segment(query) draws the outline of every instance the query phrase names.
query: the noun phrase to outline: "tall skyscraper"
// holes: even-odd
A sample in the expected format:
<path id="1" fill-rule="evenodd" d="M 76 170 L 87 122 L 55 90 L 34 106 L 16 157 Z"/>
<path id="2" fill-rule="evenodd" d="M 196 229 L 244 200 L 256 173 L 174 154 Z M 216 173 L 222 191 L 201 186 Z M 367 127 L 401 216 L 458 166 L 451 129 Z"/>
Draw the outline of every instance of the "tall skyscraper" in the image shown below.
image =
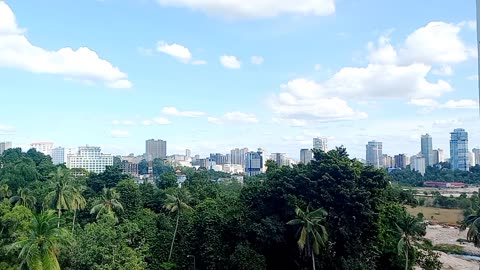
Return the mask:
<path id="1" fill-rule="evenodd" d="M 248 176 L 253 176 L 262 173 L 263 163 L 264 163 L 262 155 L 262 152 L 258 151 L 259 152 L 250 151 L 252 152 L 248 152 L 246 156 L 245 173 Z"/>
<path id="2" fill-rule="evenodd" d="M 105 154 L 101 153 L 100 147 L 84 146 L 79 148 L 77 154 L 71 154 L 67 156 L 67 167 L 71 169 L 74 168 L 82 168 L 90 172 L 101 173 L 106 170 L 106 166 L 113 166 L 113 156 L 109 154 Z"/>
<path id="3" fill-rule="evenodd" d="M 423 175 L 425 174 L 426 166 L 425 161 L 425 157 L 424 159 L 423 155 L 415 155 L 410 158 L 410 169 L 418 172 Z"/>
<path id="4" fill-rule="evenodd" d="M 267 152 L 266 151 L 264 148 L 261 147 L 257 149 L 257 152 L 261 155 L 262 159 L 262 170 L 261 168 L 262 173 L 265 173 L 266 171 Z"/>
<path id="5" fill-rule="evenodd" d="M 0 155 L 3 154 L 4 151 L 12 148 L 12 142 L 0 142 Z"/>
<path id="6" fill-rule="evenodd" d="M 369 141 L 366 146 L 366 161 L 367 165 L 373 165 L 375 168 L 379 168 L 383 166 L 382 159 L 383 154 L 382 151 L 382 142 L 373 141 Z"/>
<path id="7" fill-rule="evenodd" d="M 167 147 L 167 142 L 159 139 L 160 140 L 158 140 L 151 139 L 146 141 L 146 155 L 147 161 L 152 161 L 157 158 L 164 159 L 166 159 Z"/>
<path id="8" fill-rule="evenodd" d="M 432 151 L 433 153 L 433 163 L 434 165 L 445 161 L 444 155 L 444 151 L 441 149 L 436 149 Z"/>
<path id="9" fill-rule="evenodd" d="M 300 152 L 300 162 L 304 164 L 308 164 L 313 158 L 313 154 L 311 150 L 309 149 L 301 149 Z"/>
<path id="10" fill-rule="evenodd" d="M 313 138 L 313 149 L 321 150 L 325 152 L 329 151 L 328 150 L 327 138 L 325 137 L 319 138 L 321 137 L 315 137 L 317 138 Z"/>
<path id="11" fill-rule="evenodd" d="M 476 148 L 475 148 L 473 149 L 472 150 L 472 151 L 474 155 L 475 163 L 476 165 L 480 165 L 480 149 Z"/>
<path id="12" fill-rule="evenodd" d="M 240 164 L 245 167 L 245 162 L 246 156 L 248 152 L 248 148 L 243 148 L 241 149 L 237 148 L 236 148 L 231 150 L 231 164 Z"/>
<path id="13" fill-rule="evenodd" d="M 216 164 L 221 165 L 230 163 L 229 162 L 228 158 L 229 159 L 227 155 L 224 155 L 220 153 L 211 153 L 210 156 L 210 160 L 215 161 Z"/>
<path id="14" fill-rule="evenodd" d="M 404 169 L 409 164 L 408 160 L 409 160 L 408 156 L 405 154 L 399 154 L 394 156 L 394 167 L 396 168 L 400 168 Z"/>
<path id="15" fill-rule="evenodd" d="M 428 133 L 426 134 L 421 136 L 421 153 L 422 155 L 425 159 L 425 166 L 432 166 L 434 165 L 433 161 L 432 142 L 432 138 Z"/>
<path id="16" fill-rule="evenodd" d="M 285 153 L 272 153 L 271 155 L 271 159 L 279 166 L 286 166 L 288 165 L 286 155 Z"/>
<path id="17" fill-rule="evenodd" d="M 45 155 L 50 155 L 51 157 L 53 147 L 53 143 L 51 142 L 35 142 L 30 144 L 31 148 L 35 148 L 37 151 L 42 153 Z"/>
<path id="18" fill-rule="evenodd" d="M 191 158 L 191 150 L 190 149 L 186 149 L 185 151 L 185 155 L 187 160 Z"/>
<path id="19" fill-rule="evenodd" d="M 469 168 L 475 166 L 475 162 L 476 162 L 474 153 L 472 152 L 468 152 L 468 158 L 469 164 Z"/>
<path id="20" fill-rule="evenodd" d="M 394 159 L 390 156 L 386 154 L 383 154 L 382 159 L 383 167 L 386 168 L 393 168 L 394 166 Z"/>
<path id="21" fill-rule="evenodd" d="M 468 149 L 468 134 L 463 128 L 458 128 L 451 132 L 450 147 L 450 160 L 451 166 L 453 170 L 458 170 L 467 171 L 469 170 Z"/>

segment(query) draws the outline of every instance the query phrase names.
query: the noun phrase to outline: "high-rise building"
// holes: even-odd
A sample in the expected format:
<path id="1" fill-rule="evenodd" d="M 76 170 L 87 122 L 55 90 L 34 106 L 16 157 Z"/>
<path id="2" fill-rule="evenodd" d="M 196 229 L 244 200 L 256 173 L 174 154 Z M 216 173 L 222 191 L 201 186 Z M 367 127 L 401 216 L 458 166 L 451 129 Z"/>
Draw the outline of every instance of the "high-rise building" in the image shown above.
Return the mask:
<path id="1" fill-rule="evenodd" d="M 433 150 L 433 163 L 434 165 L 445 161 L 444 155 L 444 151 L 441 149 L 437 149 Z"/>
<path id="2" fill-rule="evenodd" d="M 45 155 L 52 155 L 53 143 L 51 142 L 35 142 L 30 144 L 30 147 L 35 149 L 39 152 L 43 153 Z"/>
<path id="3" fill-rule="evenodd" d="M 300 162 L 304 164 L 308 164 L 313 158 L 313 154 L 311 150 L 309 149 L 301 149 L 300 152 Z"/>
<path id="4" fill-rule="evenodd" d="M 187 159 L 190 159 L 191 157 L 191 150 L 190 149 L 186 149 L 185 151 L 185 155 Z"/>
<path id="5" fill-rule="evenodd" d="M 101 153 L 100 147 L 84 146 L 78 148 L 78 153 L 74 154 L 67 155 L 67 167 L 71 169 L 74 168 L 82 168 L 90 172 L 101 173 L 106 170 L 106 166 L 113 166 L 113 156 L 109 154 L 105 154 Z"/>
<path id="6" fill-rule="evenodd" d="M 227 155 L 224 155 L 220 153 L 211 153 L 210 155 L 210 159 L 214 161 L 215 161 L 216 164 L 221 165 L 229 163 L 229 159 Z"/>
<path id="7" fill-rule="evenodd" d="M 245 172 L 246 176 L 253 176 L 262 173 L 262 171 L 264 160 L 263 162 L 262 152 L 256 152 L 252 151 L 247 153 L 246 157 Z"/>
<path id="8" fill-rule="evenodd" d="M 393 168 L 394 166 L 394 159 L 390 156 L 386 154 L 383 154 L 382 159 L 383 167 L 386 168 Z"/>
<path id="9" fill-rule="evenodd" d="M 328 146 L 327 142 L 328 142 L 326 137 L 315 137 L 317 138 L 313 138 L 313 149 L 321 150 L 325 152 L 329 151 L 328 150 Z"/>
<path id="10" fill-rule="evenodd" d="M 245 167 L 245 162 L 246 156 L 248 152 L 248 148 L 244 148 L 238 149 L 240 148 L 236 148 L 231 150 L 231 164 L 240 164 Z"/>
<path id="11" fill-rule="evenodd" d="M 469 164 L 469 168 L 475 166 L 475 162 L 476 162 L 474 153 L 472 152 L 468 152 L 468 158 Z"/>
<path id="12" fill-rule="evenodd" d="M 260 148 L 257 149 L 257 151 L 262 157 L 262 162 L 263 162 L 261 171 L 263 172 L 261 173 L 265 173 L 267 168 L 266 165 L 267 158 L 267 154 L 265 149 L 260 147 Z"/>
<path id="13" fill-rule="evenodd" d="M 61 147 L 55 147 L 57 148 L 53 148 L 51 153 L 52 161 L 53 164 L 56 165 L 65 163 L 65 156 L 66 158 L 65 152 L 65 148 Z"/>
<path id="14" fill-rule="evenodd" d="M 434 161 L 433 157 L 432 144 L 432 138 L 428 133 L 426 134 L 421 136 L 421 153 L 422 155 L 425 159 L 425 165 L 428 166 L 432 166 L 434 165 L 433 161 Z"/>
<path id="15" fill-rule="evenodd" d="M 12 142 L 0 142 L 0 155 L 3 154 L 4 151 L 12 148 Z"/>
<path id="16" fill-rule="evenodd" d="M 288 165 L 286 155 L 285 153 L 272 153 L 271 155 L 271 159 L 279 166 L 286 166 Z"/>
<path id="17" fill-rule="evenodd" d="M 467 171 L 469 170 L 468 149 L 468 132 L 461 128 L 458 128 L 451 132 L 450 149 L 450 160 L 451 166 L 453 170 L 458 170 Z"/>
<path id="18" fill-rule="evenodd" d="M 167 142 L 159 139 L 160 140 L 158 140 L 151 139 L 146 141 L 146 155 L 147 161 L 153 161 L 153 160 L 158 158 L 162 159 L 166 159 L 167 147 Z"/>
<path id="19" fill-rule="evenodd" d="M 424 159 L 423 155 L 415 155 L 410 158 L 410 169 L 418 172 L 423 175 L 425 174 L 426 166 L 425 161 L 425 157 Z"/>
<path id="20" fill-rule="evenodd" d="M 366 146 L 366 161 L 367 165 L 372 165 L 376 168 L 379 168 L 383 166 L 382 159 L 383 154 L 382 151 L 382 142 L 373 141 L 369 141 Z"/>
<path id="21" fill-rule="evenodd" d="M 404 169 L 409 164 L 408 160 L 409 160 L 408 156 L 405 154 L 399 154 L 394 156 L 394 167 L 396 168 L 400 168 Z"/>
<path id="22" fill-rule="evenodd" d="M 476 148 L 475 148 L 473 149 L 472 150 L 472 151 L 474 155 L 475 163 L 476 165 L 480 165 L 480 149 Z"/>

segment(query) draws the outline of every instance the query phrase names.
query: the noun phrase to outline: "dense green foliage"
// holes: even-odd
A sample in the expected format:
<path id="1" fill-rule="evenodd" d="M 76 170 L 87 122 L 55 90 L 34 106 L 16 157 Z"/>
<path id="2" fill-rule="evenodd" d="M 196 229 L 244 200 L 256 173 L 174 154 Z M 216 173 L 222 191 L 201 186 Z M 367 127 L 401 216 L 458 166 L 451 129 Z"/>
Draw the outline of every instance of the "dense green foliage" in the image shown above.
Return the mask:
<path id="1" fill-rule="evenodd" d="M 194 261 L 197 269 L 241 270 L 284 269 L 396 269 L 412 268 L 416 263 L 430 269 L 438 269 L 438 261 L 430 249 L 417 245 L 417 238 L 422 236 L 422 232 L 407 235 L 406 227 L 399 229 L 404 220 L 410 218 L 402 204 L 413 201 L 411 194 L 390 185 L 386 173 L 349 158 L 344 147 L 326 153 L 317 151 L 311 164 L 280 168 L 269 161 L 267 174 L 245 179 L 243 184 L 231 179 L 229 175 L 211 171 L 199 171 L 189 168 L 173 168 L 159 160 L 153 161 L 155 183 L 137 184 L 117 167 L 110 167 L 102 174 L 90 174 L 53 165 L 49 157 L 35 151 L 23 153 L 18 149 L 7 150 L 0 158 L 0 249 L 0 269 L 17 269 L 22 264 L 29 269 L 56 269 L 56 264 L 62 269 L 76 270 L 85 269 L 109 270 L 126 269 L 192 269 Z M 408 239 L 408 257 L 398 253 L 398 242 Z M 180 188 L 175 180 L 177 169 L 188 177 Z M 34 247 L 34 253 L 23 252 L 26 247 Z M 144 161 L 140 170 L 149 169 Z M 47 246 L 41 241 L 50 239 Z"/>
<path id="2" fill-rule="evenodd" d="M 469 171 L 451 170 L 450 164 L 446 162 L 442 162 L 433 166 L 428 166 L 423 176 L 418 172 L 409 169 L 395 170 L 390 173 L 392 181 L 396 182 L 403 185 L 410 186 L 422 186 L 424 181 L 447 182 L 463 182 L 467 184 L 480 184 L 480 165 L 476 165 L 473 167 L 471 167 Z"/>

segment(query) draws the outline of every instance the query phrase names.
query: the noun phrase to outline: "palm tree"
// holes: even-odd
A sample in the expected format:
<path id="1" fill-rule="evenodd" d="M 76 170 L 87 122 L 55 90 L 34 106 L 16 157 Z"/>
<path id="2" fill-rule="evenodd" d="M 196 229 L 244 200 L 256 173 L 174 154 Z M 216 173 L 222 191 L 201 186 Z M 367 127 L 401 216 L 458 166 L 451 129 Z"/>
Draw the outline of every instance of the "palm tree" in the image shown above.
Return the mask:
<path id="1" fill-rule="evenodd" d="M 467 233 L 467 240 L 471 241 L 473 242 L 475 247 L 480 247 L 480 207 L 476 205 L 473 207 L 476 208 L 474 213 L 467 216 L 463 222 L 461 227 L 460 230 L 464 230 L 468 228 L 469 229 Z"/>
<path id="2" fill-rule="evenodd" d="M 95 219 L 99 219 L 102 215 L 105 215 L 110 216 L 115 218 L 115 211 L 122 211 L 123 213 L 123 207 L 121 203 L 119 201 L 120 195 L 116 192 L 114 188 L 103 188 L 103 194 L 102 196 L 95 206 L 94 205 L 90 212 L 92 214 L 97 214 Z"/>
<path id="3" fill-rule="evenodd" d="M 397 245 L 397 250 L 399 254 L 403 253 L 405 257 L 406 261 L 405 266 L 405 270 L 408 270 L 409 264 L 409 251 L 412 247 L 417 241 L 421 240 L 421 236 L 425 234 L 425 225 L 422 221 L 421 218 L 415 217 L 411 215 L 405 211 L 399 218 L 398 222 L 394 224 L 396 224 L 397 229 L 400 234 L 400 238 Z"/>
<path id="4" fill-rule="evenodd" d="M 17 195 L 10 198 L 10 202 L 13 204 L 17 205 L 21 205 L 28 208 L 33 209 L 36 203 L 36 198 L 32 195 L 30 190 L 27 188 L 19 188 L 17 191 Z"/>
<path id="5" fill-rule="evenodd" d="M 61 226 L 60 225 L 60 219 L 62 210 L 66 210 L 70 209 L 71 204 L 73 195 L 73 188 L 72 179 L 70 171 L 63 169 L 59 167 L 55 173 L 51 173 L 50 176 L 52 177 L 51 182 L 52 188 L 53 190 L 49 193 L 47 195 L 45 199 L 45 204 L 58 211 L 58 222 L 57 227 Z"/>
<path id="6" fill-rule="evenodd" d="M 10 190 L 8 185 L 6 184 L 2 184 L 0 187 L 0 197 L 3 199 L 8 199 L 12 194 L 11 190 Z"/>
<path id="7" fill-rule="evenodd" d="M 78 210 L 84 209 L 86 205 L 86 201 L 82 194 L 82 192 L 84 189 L 83 185 L 79 187 L 75 187 L 73 188 L 71 204 L 70 207 L 74 212 L 73 220 L 72 225 L 72 235 L 74 231 L 74 229 L 77 209 Z"/>
<path id="8" fill-rule="evenodd" d="M 297 218 L 286 223 L 292 225 L 298 225 L 302 226 L 298 229 L 299 238 L 297 242 L 300 251 L 303 251 L 306 247 L 306 254 L 310 254 L 312 258 L 312 265 L 314 270 L 316 269 L 315 263 L 315 259 L 314 255 L 319 255 L 320 249 L 324 247 L 327 243 L 328 239 L 328 234 L 325 228 L 322 223 L 324 222 L 327 214 L 326 211 L 320 208 L 311 212 L 308 205 L 306 211 L 304 211 L 300 208 L 296 207 L 295 211 Z"/>
<path id="9" fill-rule="evenodd" d="M 176 196 L 169 194 L 167 194 L 167 198 L 165 202 L 164 207 L 166 209 L 171 213 L 176 213 L 176 224 L 170 249 L 168 260 L 169 262 L 170 260 L 172 255 L 174 242 L 178 228 L 180 215 L 181 215 L 181 212 L 190 210 L 192 208 L 185 202 L 189 201 L 189 194 L 186 192 L 182 192 L 178 191 L 176 195 Z"/>
<path id="10" fill-rule="evenodd" d="M 56 225 L 58 217 L 56 217 L 54 211 L 50 210 L 39 214 L 35 214 L 32 219 L 32 223 L 27 238 L 14 243 L 8 246 L 8 250 L 16 249 L 20 249 L 19 258 L 21 261 L 20 269 L 26 265 L 31 270 L 42 270 L 47 269 L 56 270 L 60 270 L 57 256 L 61 248 L 70 245 L 70 236 L 64 228 L 58 228 Z"/>

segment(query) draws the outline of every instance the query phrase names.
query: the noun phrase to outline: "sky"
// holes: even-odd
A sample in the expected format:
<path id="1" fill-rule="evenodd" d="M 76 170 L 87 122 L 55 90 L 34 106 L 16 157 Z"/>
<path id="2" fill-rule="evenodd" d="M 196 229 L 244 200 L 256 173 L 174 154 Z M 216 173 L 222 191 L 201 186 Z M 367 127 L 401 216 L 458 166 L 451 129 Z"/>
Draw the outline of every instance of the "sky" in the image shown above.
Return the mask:
<path id="1" fill-rule="evenodd" d="M 365 144 L 371 140 L 383 141 L 383 153 L 393 155 L 400 153 L 415 154 L 420 151 L 420 136 L 428 132 L 433 138 L 433 147 L 444 149 L 448 157 L 450 132 L 455 128 L 465 128 L 469 133 L 469 149 L 480 145 L 475 7 L 475 1 L 425 0 L 386 1 L 374 0 L 103 0 L 0 1 L 0 141 L 12 141 L 14 145 L 26 148 L 34 141 L 50 141 L 65 147 L 88 145 L 101 146 L 104 153 L 118 154 L 145 153 L 145 140 L 152 138 L 167 140 L 167 154 L 183 153 L 186 148 L 203 156 L 216 152 L 226 153 L 234 147 L 263 148 L 269 153 L 280 152 L 298 160 L 300 148 L 312 148 L 312 137 L 328 137 L 329 148 L 344 145 L 352 157 L 365 158 Z"/>

